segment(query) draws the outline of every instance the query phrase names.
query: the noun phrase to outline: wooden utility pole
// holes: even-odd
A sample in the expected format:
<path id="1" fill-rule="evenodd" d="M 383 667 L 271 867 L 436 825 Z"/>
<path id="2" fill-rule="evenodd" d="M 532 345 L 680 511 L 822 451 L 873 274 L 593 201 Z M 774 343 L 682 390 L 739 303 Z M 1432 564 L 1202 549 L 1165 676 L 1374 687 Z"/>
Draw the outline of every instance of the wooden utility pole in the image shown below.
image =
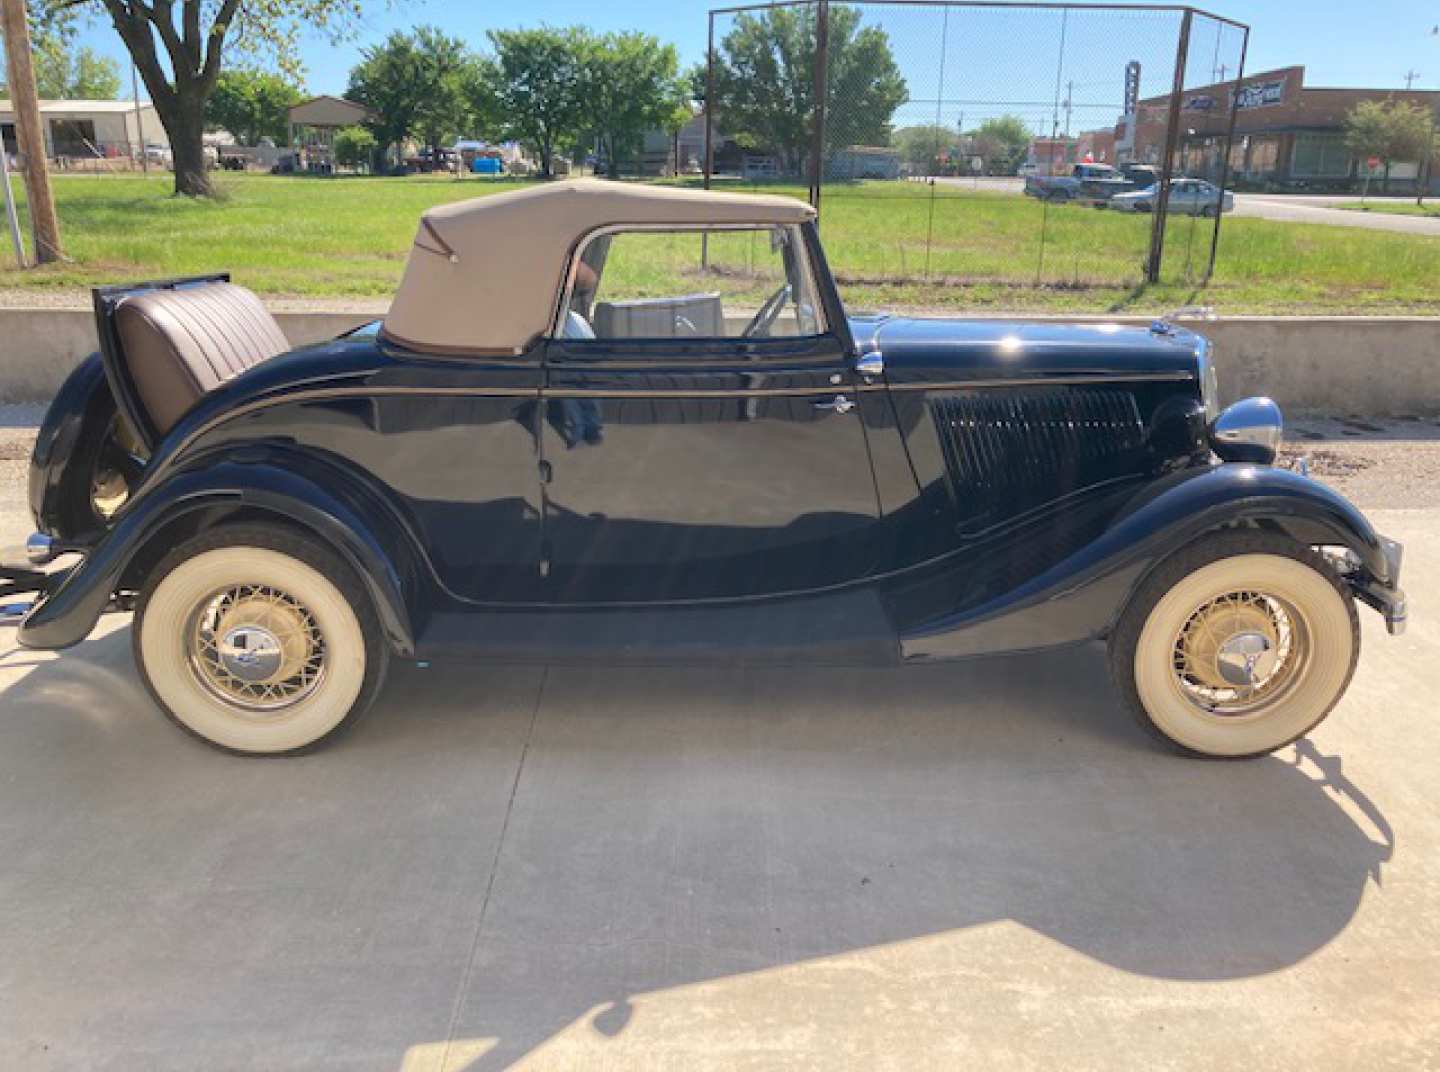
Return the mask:
<path id="1" fill-rule="evenodd" d="M 54 262 L 62 257 L 58 224 L 50 187 L 46 151 L 35 83 L 25 0 L 0 0 L 0 30 L 4 35 L 9 90 L 16 121 L 17 146 L 26 183 L 29 210 L 33 227 L 35 256 L 39 263 Z"/>

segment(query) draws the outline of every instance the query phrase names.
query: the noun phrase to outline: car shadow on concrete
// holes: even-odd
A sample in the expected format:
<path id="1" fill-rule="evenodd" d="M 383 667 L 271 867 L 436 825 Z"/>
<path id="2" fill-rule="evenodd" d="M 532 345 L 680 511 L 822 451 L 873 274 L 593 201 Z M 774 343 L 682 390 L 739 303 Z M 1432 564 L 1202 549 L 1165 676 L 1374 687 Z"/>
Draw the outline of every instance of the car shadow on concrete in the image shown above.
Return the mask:
<path id="1" fill-rule="evenodd" d="M 222 755 L 188 738 L 154 711 L 129 664 L 129 630 L 122 628 L 52 661 L 36 662 L 0 696 L 0 939 L 8 950 L 0 990 L 12 994 L 11 1060 L 38 1045 L 79 1058 L 65 1034 L 79 1021 L 104 1054 L 193 1061 L 199 1037 L 214 1064 L 306 1065 L 319 1053 L 337 1065 L 426 1061 L 455 1039 L 458 1068 L 505 1068 L 580 1021 L 610 1040 L 630 1030 L 639 997 L 696 983 L 779 969 L 1001 921 L 1014 921 L 1114 970 L 1172 980 L 1224 980 L 1283 970 L 1343 931 L 1395 844 L 1383 814 L 1310 742 L 1256 762 L 1208 763 L 1166 754 L 1128 720 L 1093 649 L 899 670 L 397 669 L 378 707 L 336 743 L 309 757 L 259 761 Z M 932 982 L 941 1003 L 983 983 L 985 964 Z M 464 1041 L 480 1039 L 484 1053 L 463 1065 Z M 804 1003 L 770 1015 L 803 1024 Z"/>

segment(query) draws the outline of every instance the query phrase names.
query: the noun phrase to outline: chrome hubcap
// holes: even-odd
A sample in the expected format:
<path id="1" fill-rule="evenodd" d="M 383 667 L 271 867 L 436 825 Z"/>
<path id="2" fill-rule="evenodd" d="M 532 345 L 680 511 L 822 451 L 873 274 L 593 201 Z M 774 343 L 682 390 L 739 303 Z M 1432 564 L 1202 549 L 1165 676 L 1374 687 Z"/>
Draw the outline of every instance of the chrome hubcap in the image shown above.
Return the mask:
<path id="1" fill-rule="evenodd" d="M 1224 715 L 1251 714 L 1277 700 L 1299 679 L 1309 658 L 1309 643 L 1303 620 L 1295 609 L 1278 598 L 1258 591 L 1235 591 L 1213 598 L 1191 612 L 1172 644 L 1174 679 L 1181 694 L 1208 713 Z"/>
<path id="2" fill-rule="evenodd" d="M 224 671 L 245 682 L 259 682 L 272 678 L 280 668 L 284 660 L 282 645 L 273 633 L 258 626 L 240 626 L 227 632 L 219 641 L 217 654 Z"/>
<path id="3" fill-rule="evenodd" d="M 1219 674 L 1231 685 L 1249 687 L 1269 676 L 1275 666 L 1276 656 L 1269 637 L 1260 632 L 1242 631 L 1233 634 L 1218 646 L 1216 661 Z"/>
<path id="4" fill-rule="evenodd" d="M 289 594 L 270 586 L 240 585 L 221 590 L 201 603 L 188 628 L 190 664 L 200 683 L 225 703 L 255 712 L 272 713 L 294 705 L 316 690 L 325 673 L 326 659 L 325 641 L 311 612 Z"/>

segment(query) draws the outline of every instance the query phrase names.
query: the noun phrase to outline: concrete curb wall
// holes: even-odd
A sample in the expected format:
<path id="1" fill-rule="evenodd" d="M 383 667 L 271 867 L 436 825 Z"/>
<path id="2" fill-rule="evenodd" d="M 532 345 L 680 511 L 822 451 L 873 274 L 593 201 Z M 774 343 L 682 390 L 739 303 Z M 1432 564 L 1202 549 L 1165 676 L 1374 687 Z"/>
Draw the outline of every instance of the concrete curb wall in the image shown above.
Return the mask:
<path id="1" fill-rule="evenodd" d="M 49 401 L 75 365 L 98 348 L 94 316 L 90 309 L 25 308 L 0 308 L 0 402 Z M 377 318 L 374 313 L 280 312 L 274 316 L 293 346 L 323 341 Z"/>
<path id="2" fill-rule="evenodd" d="M 1236 317 L 1184 324 L 1212 338 L 1224 402 L 1255 394 L 1268 394 L 1287 409 L 1376 415 L 1431 415 L 1440 413 L 1440 318 L 1294 317 Z M 51 397 L 72 367 L 97 346 L 90 310 L 46 309 L 0 309 L 0 401 L 43 401 Z M 375 317 L 373 312 L 280 312 L 275 318 L 295 346 L 327 339 Z M 1146 324 L 1150 318 L 1075 317 L 1069 319 Z"/>

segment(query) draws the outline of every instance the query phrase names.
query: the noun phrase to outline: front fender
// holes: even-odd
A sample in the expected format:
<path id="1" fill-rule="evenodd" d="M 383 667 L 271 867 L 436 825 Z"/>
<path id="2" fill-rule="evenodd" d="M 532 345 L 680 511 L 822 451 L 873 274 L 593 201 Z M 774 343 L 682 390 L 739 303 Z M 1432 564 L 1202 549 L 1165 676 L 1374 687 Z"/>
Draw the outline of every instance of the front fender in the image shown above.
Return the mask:
<path id="1" fill-rule="evenodd" d="M 179 522 L 204 519 L 208 524 L 242 513 L 248 517 L 265 516 L 306 529 L 342 556 L 365 583 L 392 649 L 403 656 L 413 654 L 416 609 L 424 604 L 419 592 L 423 576 L 418 547 L 404 522 L 378 492 L 366 486 L 363 478 L 333 463 L 296 450 L 248 450 L 244 461 L 222 459 L 176 471 L 125 507 L 114 526 L 25 619 L 17 638 L 25 648 L 68 648 L 86 638 L 120 586 L 133 561 Z"/>
<path id="2" fill-rule="evenodd" d="M 1306 545 L 1345 545 L 1357 555 L 1367 579 L 1392 590 L 1397 584 L 1397 564 L 1387 555 L 1384 541 L 1355 506 L 1328 487 L 1287 470 L 1255 465 L 1220 464 L 1183 470 L 1155 482 L 1132 498 L 1097 538 L 1021 586 L 978 607 L 931 622 L 901 639 L 906 658 L 947 658 L 1060 646 L 1102 637 L 1113 628 L 1136 588 L 1155 565 L 1208 532 L 1243 525 L 1273 525 Z"/>

